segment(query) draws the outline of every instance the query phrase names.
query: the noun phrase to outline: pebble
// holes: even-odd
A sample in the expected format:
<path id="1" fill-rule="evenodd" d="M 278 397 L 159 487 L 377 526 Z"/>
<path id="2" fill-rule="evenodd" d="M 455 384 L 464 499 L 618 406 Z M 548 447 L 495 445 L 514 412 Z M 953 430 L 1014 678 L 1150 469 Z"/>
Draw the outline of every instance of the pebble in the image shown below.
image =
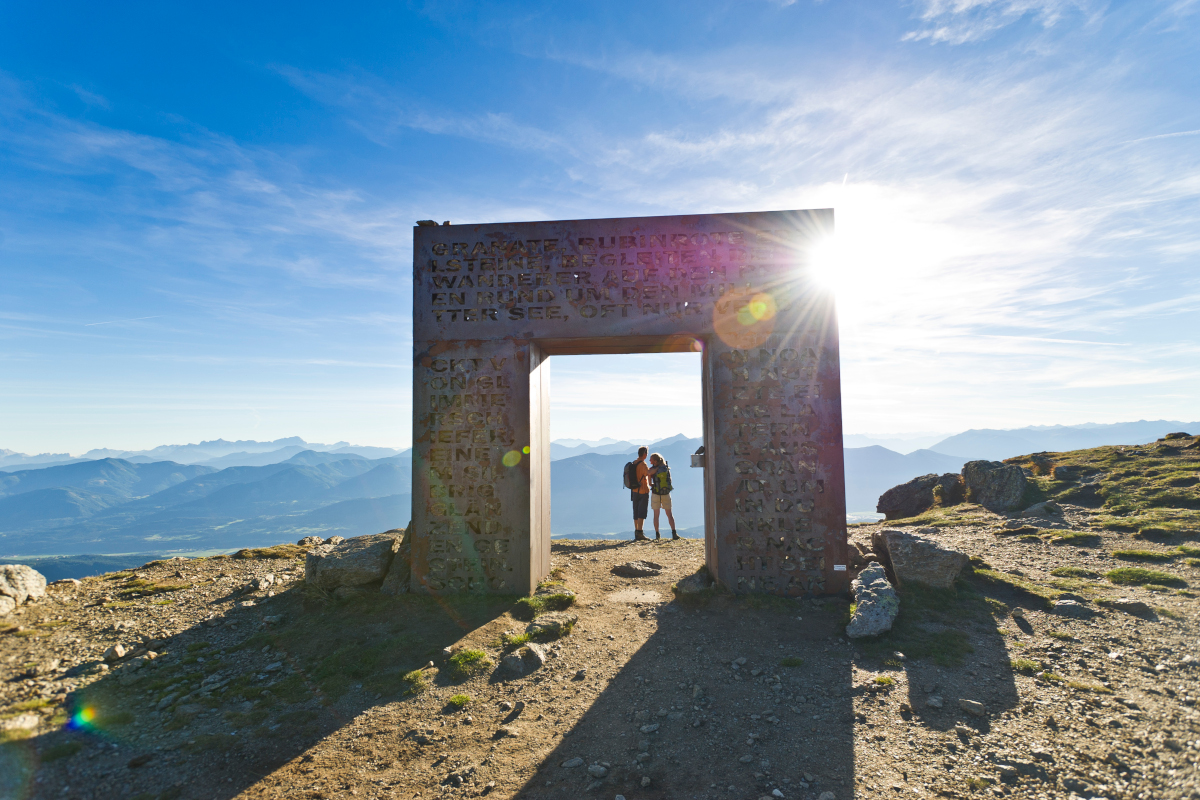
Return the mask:
<path id="1" fill-rule="evenodd" d="M 965 699 L 959 699 L 958 703 L 961 709 L 974 716 L 981 717 L 985 715 L 985 708 L 983 704 L 976 701 Z"/>
<path id="2" fill-rule="evenodd" d="M 753 755 L 747 754 L 740 757 L 739 760 L 742 763 L 747 764 L 753 761 Z"/>
<path id="3" fill-rule="evenodd" d="M 926 705 L 933 708 L 942 708 L 944 704 L 943 700 L 940 696 L 934 695 L 929 697 L 926 701 Z"/>
<path id="4" fill-rule="evenodd" d="M 818 800 L 836 800 L 836 795 L 831 791 L 826 791 L 819 794 Z"/>
<path id="5" fill-rule="evenodd" d="M 606 776 L 608 772 L 607 768 L 599 764 L 593 764 L 588 767 L 587 771 L 589 775 L 595 778 L 602 778 Z"/>
<path id="6" fill-rule="evenodd" d="M 651 784 L 651 778 L 648 776 L 643 776 L 641 780 L 641 786 L 644 788 L 648 788 Z"/>
<path id="7" fill-rule="evenodd" d="M 652 733 L 658 731 L 660 727 L 660 723 L 654 723 L 641 726 L 639 729 L 640 732 L 646 734 Z"/>
<path id="8" fill-rule="evenodd" d="M 585 763 L 583 758 L 579 757 L 575 757 L 564 761 L 560 764 L 561 767 L 569 769 L 581 766 Z"/>

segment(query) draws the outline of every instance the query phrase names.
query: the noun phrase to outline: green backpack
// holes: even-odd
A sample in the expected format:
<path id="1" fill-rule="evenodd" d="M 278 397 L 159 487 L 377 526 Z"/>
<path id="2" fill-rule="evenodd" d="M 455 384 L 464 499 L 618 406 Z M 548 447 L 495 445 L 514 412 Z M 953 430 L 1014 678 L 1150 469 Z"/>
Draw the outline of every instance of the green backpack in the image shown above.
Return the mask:
<path id="1" fill-rule="evenodd" d="M 651 490 L 654 494 L 661 495 L 669 494 L 674 488 L 671 482 L 670 470 L 668 464 L 664 458 L 662 465 L 659 470 L 651 479 Z"/>

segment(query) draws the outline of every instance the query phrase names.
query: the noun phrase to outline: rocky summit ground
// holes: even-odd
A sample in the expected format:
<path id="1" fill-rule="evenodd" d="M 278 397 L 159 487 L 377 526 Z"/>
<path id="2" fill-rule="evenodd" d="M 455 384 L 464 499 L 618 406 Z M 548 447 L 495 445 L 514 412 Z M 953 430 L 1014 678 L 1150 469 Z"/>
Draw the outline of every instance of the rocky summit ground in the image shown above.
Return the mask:
<path id="1" fill-rule="evenodd" d="M 890 797 L 1167 798 L 1200 796 L 1195 763 L 1200 746 L 1197 569 L 1190 476 L 1196 467 L 1187 440 L 1169 452 L 1145 449 L 1097 466 L 1035 478 L 1031 500 L 1059 498 L 1063 511 L 1035 517 L 993 513 L 969 503 L 890 523 L 971 555 L 971 563 L 951 590 L 900 586 L 901 611 L 893 631 L 870 641 L 845 639 L 848 599 L 798 600 L 707 592 L 676 598 L 671 587 L 702 566 L 702 542 L 555 542 L 552 596 L 575 592 L 575 605 L 559 613 L 529 599 L 355 595 L 339 599 L 303 586 L 303 547 L 287 546 L 226 557 L 161 562 L 51 588 L 47 597 L 9 615 L 0 635 L 0 796 L 27 798 L 576 798 L 802 798 L 806 800 Z M 529 618 L 554 613 L 577 615 L 573 629 L 540 636 L 543 655 L 518 676 L 502 665 L 523 647 Z M 1174 517 L 1140 497 L 1123 474 L 1132 465 L 1173 488 Z M 656 575 L 619 578 L 612 569 L 633 559 L 657 563 Z M 851 538 L 866 545 L 877 526 L 852 526 Z"/>

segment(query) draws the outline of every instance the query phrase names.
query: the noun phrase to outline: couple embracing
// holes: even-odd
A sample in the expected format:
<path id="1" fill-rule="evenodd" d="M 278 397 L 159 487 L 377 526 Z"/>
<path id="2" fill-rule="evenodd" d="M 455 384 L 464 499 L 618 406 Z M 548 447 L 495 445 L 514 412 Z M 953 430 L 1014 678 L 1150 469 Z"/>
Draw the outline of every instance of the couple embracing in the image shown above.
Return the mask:
<path id="1" fill-rule="evenodd" d="M 675 529 L 670 493 L 673 489 L 669 467 L 665 459 L 658 453 L 650 454 L 647 462 L 648 447 L 639 447 L 637 460 L 626 464 L 624 485 L 631 490 L 635 531 L 634 541 L 647 541 L 643 528 L 649 506 L 654 512 L 655 539 L 660 539 L 659 526 L 660 510 L 666 512 L 673 540 L 680 539 Z"/>

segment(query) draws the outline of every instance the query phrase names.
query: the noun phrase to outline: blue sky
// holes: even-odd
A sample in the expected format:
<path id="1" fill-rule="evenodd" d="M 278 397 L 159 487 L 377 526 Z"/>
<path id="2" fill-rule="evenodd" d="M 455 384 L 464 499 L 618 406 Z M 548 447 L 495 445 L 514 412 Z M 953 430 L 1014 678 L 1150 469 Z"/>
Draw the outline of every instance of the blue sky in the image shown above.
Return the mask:
<path id="1" fill-rule="evenodd" d="M 840 294 L 846 431 L 899 432 L 1163 418 L 1200 419 L 1200 2 L 919 1 L 896 3 L 765 2 L 728 3 L 98 4 L 7 2 L 0 27 L 0 447 L 29 452 L 141 447 L 211 438 L 304 438 L 396 446 L 409 442 L 411 225 L 419 218 L 475 222 L 833 206 L 840 244 L 829 275 Z M 555 363 L 553 437 L 697 433 L 699 397 L 695 364 L 664 357 Z"/>

